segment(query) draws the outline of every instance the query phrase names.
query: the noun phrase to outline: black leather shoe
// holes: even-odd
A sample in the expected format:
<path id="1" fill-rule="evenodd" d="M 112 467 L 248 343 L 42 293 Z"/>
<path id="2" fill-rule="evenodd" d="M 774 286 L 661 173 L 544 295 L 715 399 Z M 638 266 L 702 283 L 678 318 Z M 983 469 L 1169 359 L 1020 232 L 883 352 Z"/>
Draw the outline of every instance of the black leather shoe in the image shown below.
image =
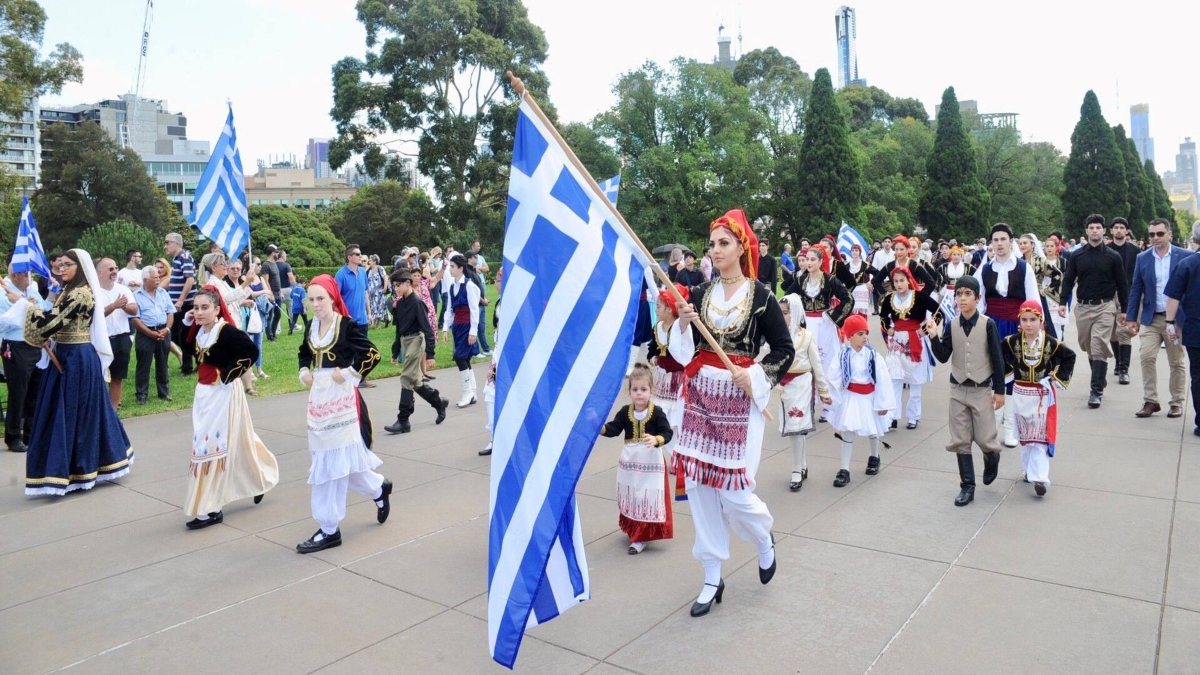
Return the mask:
<path id="1" fill-rule="evenodd" d="M 479 451 L 477 455 L 484 456 L 490 456 L 492 453 L 492 443 L 490 442 L 484 449 Z"/>
<path id="2" fill-rule="evenodd" d="M 314 535 L 307 540 L 296 546 L 296 550 L 302 554 L 312 553 L 326 549 L 340 546 L 342 542 L 340 533 L 340 529 L 331 535 L 326 535 L 319 529 Z"/>
<path id="3" fill-rule="evenodd" d="M 691 617 L 698 617 L 706 615 L 710 610 L 714 603 L 721 604 L 723 593 L 725 586 L 722 578 L 719 582 L 715 596 L 709 602 L 705 603 L 695 602 L 690 611 Z M 710 584 L 705 584 L 705 586 L 713 586 Z"/>
<path id="4" fill-rule="evenodd" d="M 1034 482 L 1034 488 L 1036 495 L 1040 497 L 1046 495 L 1046 487 L 1044 483 L 1040 482 Z"/>
<path id="5" fill-rule="evenodd" d="M 975 488 L 974 486 L 967 486 L 961 488 L 959 493 L 954 502 L 956 507 L 962 507 L 967 505 L 973 501 Z"/>
<path id="6" fill-rule="evenodd" d="M 27 446 L 24 442 L 20 441 L 15 441 L 8 445 L 8 451 L 16 453 L 23 453 L 27 452 Z"/>
<path id="7" fill-rule="evenodd" d="M 985 485 L 989 485 L 997 478 L 1000 460 L 1000 452 L 984 452 L 984 468 L 982 476 L 982 480 Z"/>
<path id="8" fill-rule="evenodd" d="M 1118 375 L 1118 382 L 1122 385 L 1126 385 L 1130 384 L 1130 378 L 1127 372 L 1123 372 Z"/>
<path id="9" fill-rule="evenodd" d="M 166 396 L 158 396 L 159 399 L 168 402 L 172 402 L 173 398 L 169 395 L 164 395 Z"/>
<path id="10" fill-rule="evenodd" d="M 261 503 L 263 499 L 264 495 L 263 494 L 259 494 L 253 498 L 253 503 L 256 505 Z"/>
<path id="11" fill-rule="evenodd" d="M 219 511 L 214 513 L 209 513 L 207 519 L 194 519 L 186 523 L 187 529 L 193 530 L 202 529 L 212 525 L 223 523 L 223 511 Z"/>
<path id="12" fill-rule="evenodd" d="M 449 400 L 442 398 L 444 399 L 440 399 L 440 407 L 437 408 L 437 416 L 434 424 L 440 425 L 446 418 L 446 414 L 449 404 Z"/>
<path id="13" fill-rule="evenodd" d="M 871 456 L 868 459 L 865 475 L 875 475 L 879 473 L 880 467 L 880 457 Z"/>
<path id="14" fill-rule="evenodd" d="M 789 490 L 793 492 L 797 492 L 801 490 L 804 482 L 807 478 L 807 469 L 802 470 L 804 471 L 798 472 L 792 471 L 793 478 L 797 474 L 801 475 L 799 481 L 792 480 L 789 484 Z"/>
<path id="15" fill-rule="evenodd" d="M 818 422 L 822 423 L 826 423 L 827 422 L 827 418 L 825 415 L 821 415 L 823 416 L 820 416 Z"/>
<path id="16" fill-rule="evenodd" d="M 845 487 L 850 481 L 850 474 L 848 470 L 839 470 L 836 475 L 833 485 L 838 488 Z"/>
<path id="17" fill-rule="evenodd" d="M 1087 404 L 1090 409 L 1096 409 L 1100 407 L 1102 398 L 1101 394 L 1093 392 L 1089 396 Z"/>
<path id="18" fill-rule="evenodd" d="M 889 429 L 894 430 L 898 429 L 898 420 L 892 420 Z"/>
<path id="19" fill-rule="evenodd" d="M 765 585 L 769 583 L 775 574 L 777 567 L 777 555 L 774 556 L 770 567 L 765 569 L 759 567 L 759 576 L 761 584 Z M 772 549 L 774 552 L 775 544 L 773 533 L 771 533 Z"/>
<path id="20" fill-rule="evenodd" d="M 385 479 L 381 487 L 381 495 L 379 499 L 383 502 L 382 506 L 377 507 L 377 519 L 380 524 L 385 523 L 390 514 L 390 495 L 394 486 L 390 480 Z"/>
<path id="21" fill-rule="evenodd" d="M 913 430 L 918 429 L 919 421 L 911 421 L 907 423 L 906 428 L 908 430 Z"/>
<path id="22" fill-rule="evenodd" d="M 385 426 L 385 431 L 393 434 L 404 433 L 409 433 L 411 430 L 411 424 L 406 420 L 397 419 L 395 423 Z"/>

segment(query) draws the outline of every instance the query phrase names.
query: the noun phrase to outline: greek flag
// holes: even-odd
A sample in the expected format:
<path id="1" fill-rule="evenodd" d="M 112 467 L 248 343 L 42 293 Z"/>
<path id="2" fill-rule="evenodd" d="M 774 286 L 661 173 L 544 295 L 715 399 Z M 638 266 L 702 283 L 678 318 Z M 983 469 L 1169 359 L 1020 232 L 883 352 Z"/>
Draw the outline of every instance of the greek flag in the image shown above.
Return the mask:
<path id="1" fill-rule="evenodd" d="M 242 165 L 239 154 L 232 110 L 230 105 L 229 113 L 220 137 L 196 189 L 196 194 L 191 215 L 191 222 L 204 236 L 217 243 L 230 258 L 235 258 L 250 243 L 250 231 Z"/>
<path id="2" fill-rule="evenodd" d="M 621 176 L 619 174 L 609 179 L 598 184 L 614 207 L 617 205 L 618 194 Z"/>
<path id="3" fill-rule="evenodd" d="M 551 620 L 591 596 L 575 490 L 582 469 L 621 388 L 630 350 L 645 266 L 652 265 L 620 225 L 609 202 L 591 190 L 527 99 L 520 106 L 514 143 L 503 254 L 505 289 L 499 331 L 506 337 L 497 363 L 490 498 L 488 630 L 492 659 L 512 669 L 526 628 Z"/>
<path id="4" fill-rule="evenodd" d="M 867 239 L 844 221 L 842 221 L 839 229 L 837 240 L 837 247 L 839 252 L 848 259 L 851 255 L 851 250 L 854 244 L 858 244 L 861 248 L 864 260 L 870 250 Z"/>
<path id="5" fill-rule="evenodd" d="M 23 208 L 13 253 L 12 265 L 10 271 L 14 273 L 36 273 L 54 285 L 46 255 L 39 236 L 29 204 L 27 195 L 23 200 Z"/>

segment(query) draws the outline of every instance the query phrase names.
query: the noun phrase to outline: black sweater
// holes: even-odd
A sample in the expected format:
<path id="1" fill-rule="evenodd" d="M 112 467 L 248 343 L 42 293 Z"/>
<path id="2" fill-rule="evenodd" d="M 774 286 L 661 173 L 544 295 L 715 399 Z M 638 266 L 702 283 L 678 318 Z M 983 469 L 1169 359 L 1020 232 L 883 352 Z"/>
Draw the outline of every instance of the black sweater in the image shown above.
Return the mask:
<path id="1" fill-rule="evenodd" d="M 392 359 L 398 359 L 402 351 L 401 344 L 401 338 L 412 335 L 425 334 L 425 351 L 427 360 L 435 357 L 436 341 L 428 319 L 427 308 L 423 301 L 419 299 L 415 293 L 409 293 L 406 297 L 396 299 L 392 312 L 396 338 L 392 347 Z"/>

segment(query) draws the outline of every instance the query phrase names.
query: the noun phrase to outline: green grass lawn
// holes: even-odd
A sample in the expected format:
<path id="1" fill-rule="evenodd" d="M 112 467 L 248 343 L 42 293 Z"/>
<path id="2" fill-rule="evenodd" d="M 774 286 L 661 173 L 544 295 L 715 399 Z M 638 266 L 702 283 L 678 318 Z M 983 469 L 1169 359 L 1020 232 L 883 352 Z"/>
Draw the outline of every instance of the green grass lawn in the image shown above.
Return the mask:
<path id="1" fill-rule="evenodd" d="M 281 324 L 281 333 L 273 343 L 263 339 L 263 368 L 270 378 L 255 381 L 255 388 L 262 397 L 299 391 L 305 389 L 298 379 L 298 351 L 302 338 L 300 324 L 294 334 L 288 336 L 286 319 Z M 170 391 L 173 400 L 169 402 L 156 398 L 152 370 L 150 388 L 151 396 L 147 404 L 139 406 L 136 402 L 134 375 L 136 364 L 136 354 L 132 354 L 128 378 L 125 382 L 120 413 L 121 418 L 141 416 L 176 410 L 191 409 L 197 379 L 195 375 L 186 377 L 181 374 L 179 363 L 173 356 L 169 357 Z M 402 368 L 390 364 L 391 346 L 395 338 L 395 331 L 390 327 L 370 330 L 369 334 L 383 358 L 368 379 L 375 380 L 400 375 Z M 453 365 L 453 346 L 442 343 L 440 330 L 438 333 L 439 344 L 436 349 L 436 368 L 446 368 Z M 492 312 L 496 305 L 497 295 L 494 286 L 489 285 L 487 291 L 490 303 L 487 309 L 487 329 L 489 344 L 493 345 Z"/>

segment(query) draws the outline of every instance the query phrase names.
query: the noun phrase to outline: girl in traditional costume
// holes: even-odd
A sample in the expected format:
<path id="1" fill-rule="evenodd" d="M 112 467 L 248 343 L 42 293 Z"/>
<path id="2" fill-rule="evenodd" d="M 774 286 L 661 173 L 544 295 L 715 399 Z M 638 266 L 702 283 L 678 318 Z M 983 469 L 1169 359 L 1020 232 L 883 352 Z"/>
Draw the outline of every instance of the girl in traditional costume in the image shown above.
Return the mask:
<path id="1" fill-rule="evenodd" d="M 57 267 L 63 286 L 52 307 L 44 310 L 6 288 L 13 311 L 25 311 L 24 339 L 28 344 L 49 349 L 47 359 L 53 363 L 43 374 L 34 414 L 26 459 L 26 495 L 64 495 L 70 491 L 91 489 L 98 482 L 115 480 L 128 473 L 135 456 L 129 439 L 112 405 L 105 380 L 113 356 L 102 311 L 97 313 L 95 299 L 100 294 L 100 286 L 91 257 L 83 249 L 72 249 L 61 258 Z"/>
<path id="2" fill-rule="evenodd" d="M 278 483 L 279 465 L 254 430 L 247 399 L 239 378 L 251 369 L 257 355 L 257 349 L 251 339 L 232 324 L 232 318 L 218 291 L 206 286 L 197 292 L 190 318 L 197 330 L 191 338 L 195 340 L 198 378 L 192 410 L 193 431 L 191 464 L 184 514 L 195 518 L 186 524 L 188 529 L 201 529 L 223 521 L 223 505 L 233 501 L 253 497 L 255 505 L 260 502 L 264 494 Z"/>
<path id="3" fill-rule="evenodd" d="M 1065 334 L 1065 330 L 1068 323 L 1068 317 L 1060 316 L 1058 309 L 1061 304 L 1060 299 L 1061 286 L 1066 269 L 1066 262 L 1061 256 L 1057 238 L 1050 237 L 1045 248 L 1045 256 L 1035 268 L 1036 281 L 1044 299 L 1057 337 L 1061 340 Z"/>
<path id="4" fill-rule="evenodd" d="M 1021 450 L 1026 482 L 1032 482 L 1037 496 L 1043 496 L 1050 481 L 1048 477 L 1049 459 L 1054 456 L 1057 432 L 1057 392 L 1066 388 L 1070 381 L 1076 357 L 1075 353 L 1061 341 L 1047 334 L 1044 329 L 1043 308 L 1037 300 L 1026 300 L 1019 309 L 1019 332 L 1002 340 L 1001 347 L 1006 369 L 1006 379 L 1013 384 L 1012 395 L 1016 431 Z"/>
<path id="5" fill-rule="evenodd" d="M 923 385 L 933 379 L 933 367 L 928 337 L 925 331 L 925 322 L 928 316 L 935 315 L 940 311 L 938 303 L 927 293 L 915 286 L 916 281 L 908 267 L 897 267 L 892 270 L 892 291 L 881 304 L 880 324 L 887 346 L 886 362 L 892 378 L 896 408 L 892 416 L 890 428 L 897 429 L 904 384 L 908 384 L 909 402 L 904 411 L 908 419 L 907 430 L 917 429 L 921 417 Z"/>
<path id="6" fill-rule="evenodd" d="M 678 403 L 682 394 L 684 378 L 684 368 L 670 354 L 668 349 L 671 330 L 677 318 L 675 297 L 668 289 L 660 291 L 656 300 L 658 323 L 654 326 L 652 360 L 654 366 L 652 399 L 655 406 L 665 414 L 673 427 L 678 427 L 684 409 Z M 676 288 L 685 301 L 690 297 L 688 288 L 677 283 Z"/>
<path id="7" fill-rule="evenodd" d="M 297 546 L 299 553 L 309 553 L 341 545 L 339 523 L 345 516 L 347 489 L 369 496 L 377 506 L 377 521 L 384 524 L 389 514 L 392 483 L 374 470 L 383 463 L 370 449 L 373 442 L 371 420 L 357 385 L 378 363 L 381 357 L 364 328 L 350 318 L 335 281 L 330 275 L 320 275 L 310 282 L 308 298 L 315 314 L 308 333 L 299 350 L 300 381 L 310 389 L 307 410 L 308 439 L 312 460 L 308 482 L 312 487 L 312 513 L 321 528 L 311 537 Z"/>
<path id="8" fill-rule="evenodd" d="M 853 301 L 846 287 L 834 277 L 823 271 L 828 254 L 821 245 L 809 247 L 805 257 L 805 271 L 797 277 L 789 292 L 800 296 L 807 319 L 808 329 L 814 333 L 824 369 L 828 372 L 832 367 L 841 345 L 840 327 L 853 311 Z M 820 421 L 824 421 L 830 409 L 825 405 Z"/>
<path id="9" fill-rule="evenodd" d="M 201 287 L 216 290 L 230 317 L 227 321 L 232 327 L 241 328 L 241 310 L 244 303 L 252 302 L 249 278 L 243 278 L 236 286 L 226 279 L 228 264 L 223 253 L 209 253 L 202 258 L 199 269 L 198 280 Z M 255 391 L 253 384 L 256 378 L 252 367 L 246 369 L 240 377 L 244 387 L 249 392 Z M 256 346 L 255 362 L 261 367 L 261 355 L 256 354 L 261 348 L 261 330 L 257 342 L 251 337 L 251 344 Z"/>
<path id="10" fill-rule="evenodd" d="M 838 431 L 841 442 L 841 468 L 837 473 L 833 486 L 841 488 L 850 482 L 849 469 L 853 451 L 853 434 L 870 438 L 871 453 L 866 470 L 866 475 L 876 475 L 880 469 L 879 445 L 889 426 L 890 414 L 896 407 L 893 385 L 886 361 L 868 343 L 868 325 L 865 317 L 855 315 L 847 319 L 844 328 L 848 343 L 837 354 L 835 369 L 828 372 L 835 403 L 828 422 Z"/>
<path id="11" fill-rule="evenodd" d="M 862 248 L 858 243 L 851 246 L 851 258 L 844 266 L 853 279 L 851 294 L 853 302 L 853 312 L 868 316 L 871 309 L 871 289 L 870 285 L 871 267 L 862 259 L 863 253 Z"/>
<path id="12" fill-rule="evenodd" d="M 449 292 L 450 300 L 450 311 L 445 312 L 443 330 L 447 344 L 452 336 L 454 348 L 453 357 L 459 371 L 462 384 L 462 396 L 456 407 L 463 408 L 476 403 L 476 381 L 470 360 L 481 352 L 477 340 L 477 328 L 479 321 L 479 304 L 482 290 L 473 283 L 466 273 L 467 261 L 462 255 L 456 254 L 449 261 L 451 277 Z"/>
<path id="13" fill-rule="evenodd" d="M 676 479 L 685 486 L 696 533 L 693 555 L 702 563 L 705 575 L 704 586 L 691 611 L 692 616 L 706 615 L 723 594 L 722 562 L 729 557 L 729 535 L 726 520 L 740 536 L 757 548 L 760 583 L 769 583 L 776 570 L 771 513 L 754 492 L 756 472 L 761 458 L 764 415 L 773 388 L 792 362 L 793 345 L 775 297 L 767 286 L 755 281 L 759 256 L 757 239 L 742 210 L 733 210 L 712 223 L 709 231 L 716 278 L 693 289 L 689 302 L 676 305 L 680 317 L 671 328 L 668 348 L 671 356 L 685 368 L 684 411 L 675 451 Z M 693 324 L 702 322 L 733 363 L 730 369 L 703 341 Z M 755 363 L 765 341 L 771 350 Z"/>
<path id="14" fill-rule="evenodd" d="M 779 427 L 782 436 L 789 438 L 793 460 L 789 489 L 793 492 L 799 491 L 808 475 L 806 459 L 806 436 L 814 427 L 814 401 L 818 395 L 823 404 L 828 405 L 832 402 L 815 337 L 805 326 L 806 318 L 801 297 L 790 293 L 782 299 L 779 307 L 788 326 L 794 349 L 794 358 L 786 374 L 780 379 L 779 386 L 782 391 Z"/>
<path id="15" fill-rule="evenodd" d="M 974 275 L 975 269 L 970 263 L 964 260 L 964 250 L 957 245 L 950 248 L 948 261 L 940 265 L 937 270 L 937 278 L 942 298 L 949 300 L 942 302 L 943 306 L 954 304 L 955 283 L 959 277 Z"/>
<path id="16" fill-rule="evenodd" d="M 619 410 L 611 421 L 602 428 L 601 435 L 607 437 L 624 436 L 625 443 L 619 457 L 617 471 L 617 497 L 620 529 L 628 535 L 630 542 L 628 553 L 632 555 L 642 552 L 647 542 L 673 538 L 673 522 L 668 478 L 661 448 L 672 439 L 673 433 L 665 412 L 651 401 L 654 375 L 647 365 L 636 363 L 628 379 L 629 392 L 632 402 Z"/>

